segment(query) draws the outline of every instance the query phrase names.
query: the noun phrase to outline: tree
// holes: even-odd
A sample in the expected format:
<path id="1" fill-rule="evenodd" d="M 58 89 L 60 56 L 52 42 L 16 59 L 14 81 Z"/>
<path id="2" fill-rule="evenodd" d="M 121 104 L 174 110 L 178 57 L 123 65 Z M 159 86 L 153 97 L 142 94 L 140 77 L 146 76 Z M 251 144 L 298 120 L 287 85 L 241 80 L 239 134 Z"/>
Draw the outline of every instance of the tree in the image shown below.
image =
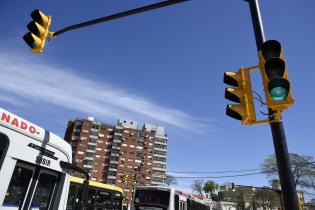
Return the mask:
<path id="1" fill-rule="evenodd" d="M 294 179 L 297 186 L 302 188 L 306 188 L 310 189 L 315 190 L 315 162 L 313 157 L 304 155 L 299 155 L 294 153 L 290 153 L 289 155 Z M 262 171 L 266 173 L 267 177 L 272 179 L 277 178 L 275 179 L 279 178 L 277 167 L 277 163 L 276 160 L 275 155 L 269 155 L 261 164 Z"/>
<path id="2" fill-rule="evenodd" d="M 204 183 L 203 187 L 203 191 L 206 193 L 208 193 L 211 197 L 211 198 L 217 195 L 215 193 L 219 188 L 219 184 L 218 184 L 215 182 L 211 180 L 208 180 L 208 181 Z"/>
<path id="3" fill-rule="evenodd" d="M 193 182 L 192 186 L 191 187 L 193 192 L 195 192 L 199 195 L 203 195 L 203 190 L 204 180 L 200 179 L 195 179 Z"/>
<path id="4" fill-rule="evenodd" d="M 234 206 L 237 210 L 243 210 L 245 209 L 246 203 L 250 203 L 252 200 L 253 195 L 253 191 L 252 188 L 244 187 L 238 187 L 234 190 L 230 189 L 223 191 L 220 192 L 219 195 L 220 200 L 223 201 L 234 203 L 233 207 Z"/>
<path id="5" fill-rule="evenodd" d="M 177 185 L 177 181 L 175 177 L 171 175 L 166 175 L 166 181 L 165 181 L 167 186 L 176 186 Z"/>
<path id="6" fill-rule="evenodd" d="M 280 207 L 281 205 L 280 195 L 276 192 L 271 190 L 259 189 L 257 189 L 253 194 L 252 202 L 251 202 L 254 207 L 255 204 L 255 207 L 260 207 L 274 209 Z"/>

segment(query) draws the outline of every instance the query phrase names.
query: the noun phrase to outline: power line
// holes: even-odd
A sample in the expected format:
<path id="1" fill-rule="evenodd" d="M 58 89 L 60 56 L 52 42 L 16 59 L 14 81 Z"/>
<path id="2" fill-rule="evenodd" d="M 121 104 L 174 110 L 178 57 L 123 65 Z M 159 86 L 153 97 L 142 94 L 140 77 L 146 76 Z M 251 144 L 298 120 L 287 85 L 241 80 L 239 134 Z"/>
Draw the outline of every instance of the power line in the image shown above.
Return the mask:
<path id="1" fill-rule="evenodd" d="M 246 169 L 242 170 L 236 170 L 220 171 L 168 171 L 166 172 L 175 173 L 207 173 L 211 174 L 212 172 L 212 174 L 221 173 L 228 173 L 243 172 L 259 171 L 264 171 L 261 169 Z"/>
<path id="2" fill-rule="evenodd" d="M 194 178 L 194 179 L 198 178 L 202 179 L 203 178 L 207 179 L 206 178 L 210 179 L 223 178 L 239 177 L 248 176 L 261 174 L 265 174 L 267 172 L 255 172 L 255 173 L 239 174 L 235 175 L 231 175 L 217 176 L 181 176 L 183 177 L 179 176 L 175 176 L 173 177 L 177 179 L 182 178 Z"/>

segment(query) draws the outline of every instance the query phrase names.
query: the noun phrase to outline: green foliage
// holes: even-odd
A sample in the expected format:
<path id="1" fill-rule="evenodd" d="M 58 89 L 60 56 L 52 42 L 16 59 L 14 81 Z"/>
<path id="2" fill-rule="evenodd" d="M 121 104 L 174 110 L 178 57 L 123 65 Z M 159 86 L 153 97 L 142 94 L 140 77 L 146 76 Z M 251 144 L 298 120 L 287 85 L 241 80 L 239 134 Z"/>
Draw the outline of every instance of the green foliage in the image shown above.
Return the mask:
<path id="1" fill-rule="evenodd" d="M 254 189 L 247 187 L 237 187 L 234 192 L 230 189 L 225 191 L 219 192 L 219 197 L 221 201 L 232 202 L 236 208 L 237 209 L 255 209 L 259 207 L 266 208 L 277 208 L 281 207 L 280 198 L 279 194 L 276 191 L 263 189 Z"/>
<path id="2" fill-rule="evenodd" d="M 216 195 L 215 193 L 219 188 L 219 184 L 218 184 L 215 182 L 211 180 L 208 180 L 208 181 L 204 183 L 203 187 L 203 191 L 206 193 L 207 193 L 212 197 Z"/>

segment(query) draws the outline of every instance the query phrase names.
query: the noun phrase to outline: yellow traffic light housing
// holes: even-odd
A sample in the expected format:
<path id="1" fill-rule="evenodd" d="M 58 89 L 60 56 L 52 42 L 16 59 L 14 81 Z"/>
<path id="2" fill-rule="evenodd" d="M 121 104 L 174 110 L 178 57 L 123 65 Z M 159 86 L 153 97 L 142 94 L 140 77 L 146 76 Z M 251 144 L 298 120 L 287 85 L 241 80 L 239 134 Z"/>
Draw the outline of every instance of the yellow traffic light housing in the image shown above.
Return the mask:
<path id="1" fill-rule="evenodd" d="M 122 175 L 121 178 L 121 179 L 123 183 L 127 182 L 127 176 L 126 175 Z"/>
<path id="2" fill-rule="evenodd" d="M 137 183 L 137 175 L 135 174 L 133 174 L 132 178 L 132 182 L 135 183 Z"/>
<path id="3" fill-rule="evenodd" d="M 45 45 L 46 40 L 47 36 L 52 34 L 49 30 L 51 22 L 51 16 L 47 16 L 39 10 L 37 9 L 31 13 L 32 20 L 26 27 L 30 30 L 23 37 L 24 41 L 31 47 L 32 51 L 38 53 L 42 52 Z"/>
<path id="4" fill-rule="evenodd" d="M 288 76 L 286 65 L 283 54 L 283 51 L 279 42 L 275 40 L 270 40 L 263 43 L 262 50 L 258 52 L 259 59 L 260 63 L 259 64 L 261 71 L 263 82 L 264 89 L 266 97 L 266 104 L 268 108 L 275 112 L 280 112 L 284 110 L 289 108 L 294 102 L 292 95 L 291 86 L 289 81 Z"/>
<path id="5" fill-rule="evenodd" d="M 297 192 L 298 205 L 299 209 L 297 210 L 303 210 L 304 201 L 304 197 L 302 192 Z"/>
<path id="6" fill-rule="evenodd" d="M 235 189 L 235 184 L 233 183 L 231 183 L 231 188 L 233 192 L 237 189 Z"/>
<path id="7" fill-rule="evenodd" d="M 251 83 L 249 72 L 250 69 L 243 68 L 242 66 L 238 72 L 224 72 L 224 83 L 225 83 L 234 87 L 226 88 L 225 93 L 225 98 L 239 104 L 231 104 L 227 105 L 226 110 L 226 115 L 238 120 L 241 120 L 243 125 L 250 125 L 256 123 L 256 117 L 253 98 L 252 92 Z"/>

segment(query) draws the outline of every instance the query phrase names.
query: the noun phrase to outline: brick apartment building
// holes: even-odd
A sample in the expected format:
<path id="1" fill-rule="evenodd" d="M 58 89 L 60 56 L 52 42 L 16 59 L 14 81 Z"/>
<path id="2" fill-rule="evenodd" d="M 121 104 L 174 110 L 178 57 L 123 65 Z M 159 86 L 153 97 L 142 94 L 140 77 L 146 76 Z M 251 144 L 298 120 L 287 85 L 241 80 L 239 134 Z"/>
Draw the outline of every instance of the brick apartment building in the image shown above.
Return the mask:
<path id="1" fill-rule="evenodd" d="M 118 120 L 116 125 L 107 124 L 96 121 L 91 116 L 87 119 L 78 119 L 69 121 L 66 131 L 65 138 L 72 146 L 73 154 L 73 161 L 86 170 L 90 174 L 91 180 L 115 185 L 123 188 L 124 194 L 128 199 L 132 198 L 132 188 L 131 181 L 133 176 L 137 176 L 137 184 L 142 185 L 165 185 L 166 175 L 167 149 L 167 143 L 168 139 L 164 131 L 163 127 L 148 124 L 144 124 L 141 130 L 138 127 L 138 123 L 125 120 Z M 128 181 L 123 183 L 122 176 L 126 176 Z M 81 175 L 74 173 L 75 177 Z"/>

